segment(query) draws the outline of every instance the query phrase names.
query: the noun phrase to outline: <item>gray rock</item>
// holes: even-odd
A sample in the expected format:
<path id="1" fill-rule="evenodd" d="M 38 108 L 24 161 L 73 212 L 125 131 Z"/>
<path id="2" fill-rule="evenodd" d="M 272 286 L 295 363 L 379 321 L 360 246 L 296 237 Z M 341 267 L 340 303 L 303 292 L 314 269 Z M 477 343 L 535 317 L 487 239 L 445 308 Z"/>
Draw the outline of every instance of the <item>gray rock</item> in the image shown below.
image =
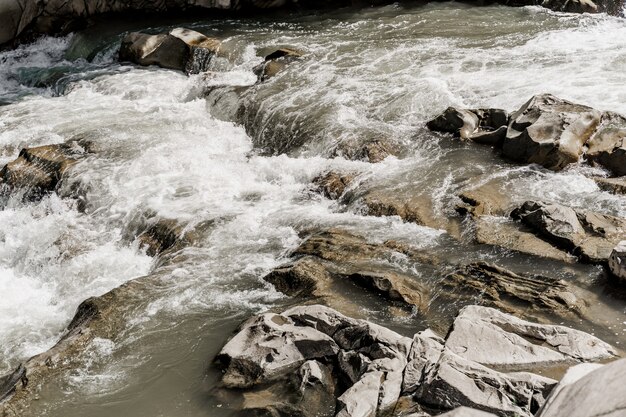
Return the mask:
<path id="1" fill-rule="evenodd" d="M 609 260 L 609 269 L 613 275 L 621 279 L 622 280 L 626 280 L 626 241 L 622 241 L 612 250 Z"/>
<path id="2" fill-rule="evenodd" d="M 537 413 L 535 417 L 619 417 L 625 415 L 626 405 L 626 386 L 624 382 L 624 376 L 626 372 L 626 359 L 620 359 L 588 373 L 574 382 L 568 381 L 552 395 L 541 410 Z"/>
<path id="3" fill-rule="evenodd" d="M 207 37 L 200 33 L 184 28 L 176 28 L 165 34 L 152 35 L 135 32 L 128 34 L 122 41 L 119 53 L 120 60 L 132 62 L 144 66 L 155 65 L 165 68 L 179 70 L 189 74 L 201 73 L 207 70 L 212 58 L 219 49 L 220 41 Z"/>
<path id="4" fill-rule="evenodd" d="M 378 408 L 379 393 L 385 376 L 382 371 L 368 373 L 348 389 L 337 399 L 338 407 L 338 412 L 335 417 L 376 417 Z"/>
<path id="5" fill-rule="evenodd" d="M 402 389 L 403 394 L 410 394 L 418 389 L 424 375 L 424 371 L 429 364 L 437 363 L 444 347 L 444 340 L 429 329 L 414 335 L 413 342 L 408 357 L 408 362 L 404 372 L 404 377 Z"/>
<path id="6" fill-rule="evenodd" d="M 477 363 L 463 358 L 445 349 L 437 362 L 428 366 L 425 376 L 416 393 L 416 397 L 420 403 L 443 409 L 453 409 L 461 406 L 465 406 L 493 413 L 502 416 L 517 416 L 530 417 L 543 403 L 550 390 L 554 387 L 556 381 L 536 375 L 523 372 L 506 374 L 492 370 Z"/>
<path id="7" fill-rule="evenodd" d="M 233 388 L 240 388 L 249 387 L 281 378 L 294 371 L 308 360 L 335 356 L 338 352 L 338 347 L 331 337 L 310 327 L 297 326 L 289 316 L 270 313 L 266 313 L 251 319 L 244 323 L 239 331 L 224 347 L 216 359 L 218 363 L 224 368 L 224 375 L 222 379 L 225 386 Z"/>
<path id="8" fill-rule="evenodd" d="M 591 139 L 587 143 L 587 147 L 586 158 L 593 163 L 605 167 L 615 175 L 621 176 L 626 174 L 626 118 L 618 114 L 607 112 L 603 114 L 601 123 Z"/>
<path id="9" fill-rule="evenodd" d="M 461 310 L 454 322 L 453 328 L 446 341 L 445 347 L 461 357 L 494 368 L 508 371 L 557 366 L 584 361 L 589 362 L 602 360 L 614 357 L 616 353 L 614 348 L 590 334 L 563 326 L 545 325 L 525 321 L 492 308 L 477 306 L 468 306 Z"/>
<path id="10" fill-rule="evenodd" d="M 452 107 L 448 107 L 443 113 L 427 123 L 427 127 L 431 130 L 435 131 L 451 133 L 461 138 L 475 141 L 479 143 L 494 145 L 498 144 L 504 139 L 509 116 L 506 111 L 499 109 L 459 109 Z"/>
<path id="11" fill-rule="evenodd" d="M 466 407 L 459 407 L 449 412 L 439 415 L 439 417 L 495 417 L 495 414 L 489 413 L 482 411 Z"/>
<path id="12" fill-rule="evenodd" d="M 536 163 L 553 170 L 559 170 L 571 163 L 576 163 L 583 152 L 583 147 L 590 138 L 599 124 L 602 116 L 600 112 L 589 107 L 572 103 L 548 94 L 544 94 L 533 97 L 517 111 L 511 115 L 511 119 L 502 148 L 502 152 L 504 156 L 518 162 L 527 163 Z"/>
<path id="13" fill-rule="evenodd" d="M 616 194 L 626 194 L 626 177 L 610 178 L 595 177 L 593 179 L 601 190 L 609 192 Z"/>

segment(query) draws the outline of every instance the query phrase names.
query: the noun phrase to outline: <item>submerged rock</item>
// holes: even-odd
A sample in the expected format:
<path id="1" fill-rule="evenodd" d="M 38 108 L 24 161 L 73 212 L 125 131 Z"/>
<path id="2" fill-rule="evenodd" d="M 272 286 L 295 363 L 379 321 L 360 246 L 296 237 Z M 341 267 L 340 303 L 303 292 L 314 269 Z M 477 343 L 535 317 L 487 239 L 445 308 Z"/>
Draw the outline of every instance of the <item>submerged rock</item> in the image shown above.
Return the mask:
<path id="1" fill-rule="evenodd" d="M 586 302 L 575 294 L 572 287 L 564 281 L 549 277 L 533 275 L 519 275 L 498 266 L 482 262 L 478 262 L 466 265 L 445 276 L 440 285 L 444 292 L 439 297 L 470 300 L 472 302 L 480 302 L 506 311 L 513 312 L 523 307 L 524 310 L 535 310 L 551 315 L 555 314 L 564 315 L 580 315 L 586 308 Z"/>
<path id="2" fill-rule="evenodd" d="M 332 171 L 322 175 L 321 175 L 313 179 L 313 183 L 317 191 L 324 195 L 327 198 L 334 200 L 339 199 L 345 192 L 347 188 L 355 178 L 355 174 L 343 174 Z"/>
<path id="3" fill-rule="evenodd" d="M 74 164 L 89 153 L 89 144 L 78 141 L 70 141 L 70 142 L 52 145 L 48 145 L 31 148 L 25 148 L 20 151 L 18 158 L 6 164 L 0 171 L 0 183 L 7 187 L 8 191 L 23 190 L 25 199 L 37 200 L 47 193 L 55 191 L 63 177 Z"/>
<path id="4" fill-rule="evenodd" d="M 455 320 L 451 332 L 446 340 L 445 347 L 459 356 L 495 369 L 513 371 L 551 367 L 580 362 L 592 362 L 616 357 L 616 350 L 608 344 L 589 334 L 563 326 L 545 325 L 529 322 L 488 307 L 468 306 L 461 311 Z"/>
<path id="5" fill-rule="evenodd" d="M 561 387 L 557 387 L 542 409 L 537 413 L 535 417 L 579 417 L 602 416 L 622 416 L 626 407 L 626 386 L 623 382 L 623 377 L 626 372 L 626 359 L 620 359 L 588 373 L 574 382 L 566 381 Z"/>
<path id="6" fill-rule="evenodd" d="M 504 156 L 518 162 L 529 163 L 536 163 L 553 170 L 559 170 L 571 163 L 576 163 L 583 153 L 583 146 L 589 140 L 600 123 L 602 114 L 598 111 L 586 106 L 572 103 L 549 94 L 544 94 L 533 97 L 517 111 L 511 115 L 511 119 L 502 148 L 502 152 Z"/>
<path id="7" fill-rule="evenodd" d="M 295 49 L 289 48 L 280 48 L 265 56 L 263 63 L 255 67 L 253 71 L 258 78 L 260 82 L 265 81 L 270 78 L 273 77 L 283 70 L 291 63 L 299 59 L 303 56 L 303 53 Z"/>
<path id="8" fill-rule="evenodd" d="M 144 66 L 155 65 L 165 68 L 183 71 L 187 74 L 194 74 L 206 71 L 214 55 L 219 51 L 220 41 L 206 36 L 193 30 L 182 28 L 176 28 L 165 34 L 151 35 L 137 32 L 129 33 L 122 41 L 118 57 L 122 61 L 129 61 Z"/>

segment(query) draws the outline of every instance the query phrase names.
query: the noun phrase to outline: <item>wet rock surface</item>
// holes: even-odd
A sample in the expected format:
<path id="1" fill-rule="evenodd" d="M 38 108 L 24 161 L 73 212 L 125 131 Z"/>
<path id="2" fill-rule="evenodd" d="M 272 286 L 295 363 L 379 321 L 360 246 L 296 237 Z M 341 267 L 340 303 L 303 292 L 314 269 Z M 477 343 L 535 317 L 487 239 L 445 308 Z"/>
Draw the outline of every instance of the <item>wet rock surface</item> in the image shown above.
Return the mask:
<path id="1" fill-rule="evenodd" d="M 315 381 L 324 381 L 327 395 L 334 391 L 334 405 L 320 415 L 351 416 L 376 416 L 403 410 L 421 410 L 425 407 L 436 415 L 455 409 L 451 415 L 480 415 L 479 410 L 502 416 L 532 416 L 544 403 L 557 381 L 528 372 L 501 372 L 483 365 L 480 361 L 503 368 L 530 371 L 558 363 L 597 360 L 613 356 L 612 348 L 593 336 L 561 326 L 552 326 L 526 322 L 492 309 L 475 306 L 465 308 L 458 316 L 446 340 L 429 330 L 419 332 L 411 339 L 368 321 L 353 319 L 325 306 L 309 305 L 289 308 L 281 313 L 264 313 L 245 322 L 216 358 L 217 365 L 225 370 L 221 381 L 226 388 L 245 388 L 239 395 L 246 395 L 247 390 L 267 389 L 267 383 L 290 386 L 293 375 L 316 375 Z M 313 404 L 310 409 L 303 409 L 297 395 L 286 396 L 267 406 L 274 409 L 285 406 L 285 398 L 296 398 L 288 405 L 303 416 L 311 416 L 321 406 Z M 541 338 L 555 350 L 532 344 L 519 335 Z M 499 352 L 511 353 L 510 349 L 519 349 L 525 353 L 499 356 Z M 475 332 L 467 326 L 484 326 L 483 330 Z M 240 411 L 247 412 L 245 402 Z M 468 411 L 457 407 L 472 407 Z M 470 330 L 471 335 L 462 335 Z"/>
<path id="2" fill-rule="evenodd" d="M 220 45 L 220 40 L 209 38 L 202 34 L 186 28 L 176 28 L 165 34 L 153 35 L 135 32 L 126 35 L 122 41 L 118 57 L 122 61 L 129 61 L 144 66 L 156 65 L 165 68 L 183 71 L 187 74 L 194 74 L 206 71 L 214 55 L 218 52 Z"/>
<path id="3" fill-rule="evenodd" d="M 259 82 L 265 81 L 275 76 L 282 71 L 291 63 L 298 60 L 303 56 L 302 52 L 292 48 L 279 48 L 264 57 L 264 62 L 255 67 L 253 71 L 258 78 Z"/>

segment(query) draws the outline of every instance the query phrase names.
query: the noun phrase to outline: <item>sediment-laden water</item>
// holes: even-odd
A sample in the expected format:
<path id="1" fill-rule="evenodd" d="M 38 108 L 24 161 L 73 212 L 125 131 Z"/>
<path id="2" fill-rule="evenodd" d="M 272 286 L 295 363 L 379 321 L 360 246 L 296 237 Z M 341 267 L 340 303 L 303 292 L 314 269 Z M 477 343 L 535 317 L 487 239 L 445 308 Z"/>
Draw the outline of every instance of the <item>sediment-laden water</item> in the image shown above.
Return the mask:
<path id="1" fill-rule="evenodd" d="M 473 7 L 450 3 L 408 8 L 396 6 L 264 19 L 118 23 L 62 38 L 45 38 L 0 55 L 0 164 L 14 159 L 22 147 L 58 143 L 74 138 L 89 139 L 98 151 L 73 167 L 62 187 L 79 184 L 87 206 L 51 193 L 39 202 L 24 202 L 16 194 L 3 201 L 0 213 L 0 375 L 56 342 L 80 302 L 139 276 L 157 275 L 159 283 L 140 307 L 129 308 L 126 328 L 116 340 L 96 339 L 84 355 L 83 366 L 68 373 L 57 385 L 47 386 L 31 407 L 32 416 L 222 416 L 230 412 L 208 393 L 219 377 L 209 364 L 238 323 L 251 314 L 289 302 L 260 278 L 285 260 L 286 254 L 300 243 L 301 232 L 339 226 L 378 242 L 392 238 L 427 250 L 453 262 L 488 260 L 521 272 L 541 273 L 573 282 L 594 294 L 591 310 L 594 323 L 568 323 L 596 334 L 618 347 L 626 343 L 626 308 L 600 267 L 550 261 L 452 239 L 444 231 L 402 222 L 399 218 L 365 216 L 357 203 L 345 207 L 311 192 L 310 180 L 331 168 L 358 172 L 362 189 L 427 190 L 441 216 L 453 216 L 458 190 L 499 178 L 513 200 L 543 199 L 626 217 L 626 199 L 601 191 L 589 176 L 602 174 L 602 170 L 578 165 L 557 174 L 539 167 L 509 164 L 485 148 L 436 136 L 426 131 L 423 124 L 448 106 L 517 108 L 534 94 L 547 92 L 603 110 L 626 112 L 626 19 L 603 16 L 555 14 L 539 8 Z M 116 52 L 122 35 L 130 30 L 160 31 L 180 24 L 223 40 L 224 56 L 214 61 L 211 73 L 189 76 L 157 68 L 138 68 L 117 63 Z M 233 96 L 205 94 L 216 85 L 250 86 L 257 81 L 251 69 L 262 61 L 263 52 L 276 46 L 290 46 L 305 51 L 307 56 L 278 76 L 249 90 L 245 98 L 253 110 L 243 126 L 233 118 Z M 144 253 L 135 237 L 147 218 L 177 219 L 200 231 L 197 243 L 158 261 Z M 359 143 L 379 137 L 392 138 L 404 151 L 377 164 L 331 157 L 338 144 L 353 141 Z M 427 327 L 416 316 L 396 317 L 379 311 L 375 300 L 364 298 L 361 314 L 402 332 Z M 444 272 L 399 260 L 398 264 L 423 281 L 435 284 Z M 454 305 L 441 314 L 453 315 Z"/>

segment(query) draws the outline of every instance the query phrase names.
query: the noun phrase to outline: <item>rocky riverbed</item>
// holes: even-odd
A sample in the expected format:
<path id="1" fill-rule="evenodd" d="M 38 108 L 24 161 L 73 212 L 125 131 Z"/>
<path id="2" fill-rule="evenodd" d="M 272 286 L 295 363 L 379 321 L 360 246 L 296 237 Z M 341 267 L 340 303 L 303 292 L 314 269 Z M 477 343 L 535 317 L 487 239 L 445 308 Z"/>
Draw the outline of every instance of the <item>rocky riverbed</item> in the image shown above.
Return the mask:
<path id="1" fill-rule="evenodd" d="M 136 3 L 62 6 L 49 2 L 35 7 L 19 3 L 21 14 L 4 41 L 36 39 L 0 54 L 0 293 L 0 416 L 340 416 L 618 416 L 624 413 L 623 345 L 626 341 L 626 105 L 626 21 L 621 17 L 621 6 L 587 2 L 543 2 L 544 8 L 442 4 L 381 6 L 267 16 L 175 17 L 152 16 L 139 21 L 114 14 L 99 25 L 100 13 L 146 8 Z M 232 4 L 182 4 L 154 5 L 156 12 L 202 7 L 241 8 Z M 74 31 L 78 20 L 88 20 L 77 33 L 58 38 L 27 36 Z M 240 9 L 290 7 L 281 3 L 251 3 Z"/>

